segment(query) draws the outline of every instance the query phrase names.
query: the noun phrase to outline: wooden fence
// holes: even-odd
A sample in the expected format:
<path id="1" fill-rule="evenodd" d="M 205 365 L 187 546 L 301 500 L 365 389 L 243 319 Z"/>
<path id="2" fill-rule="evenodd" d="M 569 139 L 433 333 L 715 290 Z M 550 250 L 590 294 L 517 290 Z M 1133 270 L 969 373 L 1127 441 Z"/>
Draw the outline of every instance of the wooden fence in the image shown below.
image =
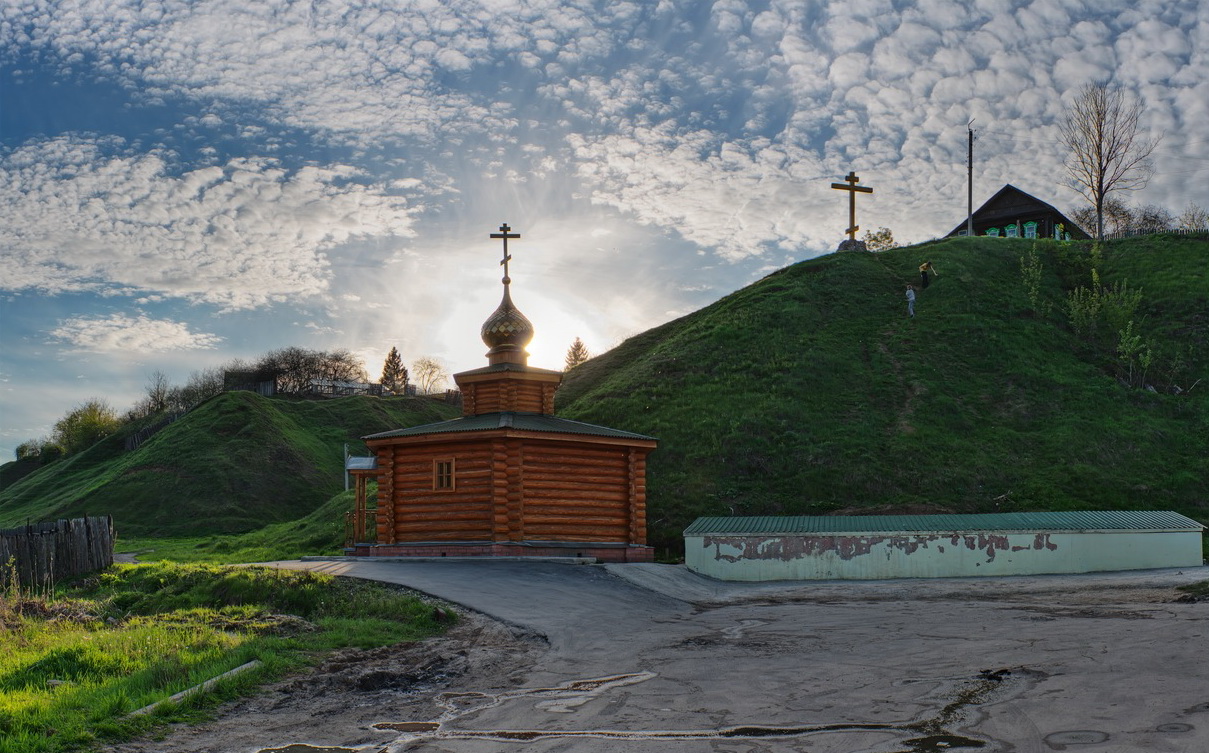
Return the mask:
<path id="1" fill-rule="evenodd" d="M 189 411 L 176 411 L 168 414 L 160 421 L 150 426 L 145 427 L 137 432 L 126 437 L 124 441 L 124 451 L 129 452 L 136 450 L 146 441 L 160 431 L 184 416 Z M 189 410 L 197 406 L 190 406 Z"/>
<path id="2" fill-rule="evenodd" d="M 32 524 L 13 529 L 0 530 L 0 588 L 11 588 L 14 575 L 21 586 L 27 588 L 47 588 L 59 581 L 81 574 L 105 568 L 113 563 L 114 536 L 111 516 L 101 516 Z"/>

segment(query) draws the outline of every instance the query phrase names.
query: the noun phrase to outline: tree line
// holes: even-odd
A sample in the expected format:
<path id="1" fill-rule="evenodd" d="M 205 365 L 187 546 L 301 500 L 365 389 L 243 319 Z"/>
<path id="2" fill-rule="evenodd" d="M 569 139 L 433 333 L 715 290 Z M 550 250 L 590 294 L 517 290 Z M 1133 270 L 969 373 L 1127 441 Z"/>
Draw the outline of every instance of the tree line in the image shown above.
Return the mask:
<path id="1" fill-rule="evenodd" d="M 1105 236 L 1118 236 L 1153 234 L 1179 230 L 1188 231 L 1209 229 L 1209 211 L 1191 202 L 1178 217 L 1174 215 L 1167 209 L 1154 203 L 1135 207 L 1115 197 L 1105 197 L 1101 208 L 1102 218 L 1097 218 L 1095 206 L 1085 206 L 1072 212 L 1071 219 L 1082 228 L 1095 228 L 1102 225 Z"/>
<path id="2" fill-rule="evenodd" d="M 126 426 L 157 416 L 184 412 L 213 396 L 251 382 L 273 382 L 275 394 L 298 395 L 307 394 L 316 381 L 328 382 L 369 383 L 369 377 L 362 360 L 346 349 L 326 351 L 295 347 L 286 347 L 267 352 L 255 360 L 234 358 L 218 366 L 192 372 L 183 385 L 173 385 L 165 373 L 156 370 L 148 378 L 143 396 L 125 413 L 121 413 L 105 398 L 92 397 L 75 406 L 55 423 L 49 436 L 28 440 L 18 445 L 14 453 L 17 460 L 33 460 L 43 464 L 83 450 Z M 437 358 L 423 357 L 413 363 L 412 372 L 418 376 L 414 391 L 425 394 L 440 390 L 449 377 L 446 369 Z M 384 364 L 382 382 L 384 394 L 408 394 L 411 381 L 396 348 L 392 348 Z"/>
<path id="3" fill-rule="evenodd" d="M 161 415 L 184 413 L 209 398 L 228 390 L 259 383 L 272 383 L 274 394 L 301 395 L 309 393 L 315 383 L 369 383 L 369 377 L 362 360 L 346 349 L 327 351 L 292 346 L 269 351 L 253 361 L 235 358 L 216 367 L 193 371 L 183 385 L 174 385 L 162 371 L 156 370 L 148 378 L 143 396 L 122 415 L 105 398 L 93 397 L 75 406 L 56 422 L 49 436 L 21 442 L 15 450 L 16 460 L 33 460 L 43 464 L 83 450 L 128 425 Z M 443 390 L 449 379 L 448 370 L 439 359 L 427 355 L 416 359 L 409 370 L 404 364 L 397 348 L 393 346 L 384 360 L 379 384 L 386 395 L 433 394 Z M 566 371 L 588 360 L 590 354 L 578 336 L 567 351 Z"/>

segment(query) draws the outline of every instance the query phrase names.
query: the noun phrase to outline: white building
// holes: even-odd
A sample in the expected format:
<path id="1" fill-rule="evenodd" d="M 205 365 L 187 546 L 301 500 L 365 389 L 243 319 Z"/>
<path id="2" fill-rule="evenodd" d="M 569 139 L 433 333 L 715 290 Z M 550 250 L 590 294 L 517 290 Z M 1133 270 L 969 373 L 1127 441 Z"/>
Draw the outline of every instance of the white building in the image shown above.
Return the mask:
<path id="1" fill-rule="evenodd" d="M 1172 511 L 1094 511 L 952 515 L 737 517 L 701 517 L 685 530 L 686 566 L 695 572 L 721 580 L 740 581 L 919 578 L 1074 573 L 1199 566 L 1203 564 L 1202 533 L 1206 526 Z"/>

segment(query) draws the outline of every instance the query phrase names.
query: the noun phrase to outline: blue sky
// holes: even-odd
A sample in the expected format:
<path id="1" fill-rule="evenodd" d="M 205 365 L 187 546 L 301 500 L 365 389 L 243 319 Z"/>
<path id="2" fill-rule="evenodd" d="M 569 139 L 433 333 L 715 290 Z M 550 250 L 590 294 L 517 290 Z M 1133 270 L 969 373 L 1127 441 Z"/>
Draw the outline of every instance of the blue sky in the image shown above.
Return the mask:
<path id="1" fill-rule="evenodd" d="M 853 169 L 876 193 L 859 197 L 858 221 L 865 230 L 889 226 L 901 243 L 943 236 L 966 210 L 966 123 L 976 119 L 975 203 L 1009 182 L 1069 211 L 1083 202 L 1065 182 L 1057 125 L 1063 106 L 1085 82 L 1111 77 L 1145 103 L 1144 129 L 1162 137 L 1152 182 L 1128 201 L 1164 205 L 1177 215 L 1190 201 L 1209 207 L 1209 5 L 1199 0 L 972 0 L 546 2 L 509 0 L 382 2 L 6 0 L 0 10 L 0 454 L 49 431 L 57 418 L 92 396 L 127 410 L 157 369 L 179 385 L 191 372 L 287 345 L 357 352 L 376 379 L 388 349 L 398 347 L 406 363 L 432 355 L 455 371 L 486 365 L 477 329 L 500 300 L 499 244 L 487 237 L 506 221 L 523 237 L 511 244 L 514 301 L 537 327 L 530 364 L 557 369 L 576 335 L 597 354 L 638 332 L 697 309 L 781 266 L 834 250 L 847 224 L 846 197 L 829 186 Z"/>

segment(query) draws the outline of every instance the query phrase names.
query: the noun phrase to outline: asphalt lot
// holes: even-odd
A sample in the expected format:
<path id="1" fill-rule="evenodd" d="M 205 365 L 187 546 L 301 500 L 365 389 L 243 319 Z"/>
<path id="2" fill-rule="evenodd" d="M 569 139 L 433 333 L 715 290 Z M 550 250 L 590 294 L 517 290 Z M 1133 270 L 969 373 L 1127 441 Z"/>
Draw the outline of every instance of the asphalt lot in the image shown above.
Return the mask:
<path id="1" fill-rule="evenodd" d="M 1176 585 L 1209 579 L 1209 568 L 1082 575 L 858 582 L 731 584 L 704 579 L 680 567 L 657 565 L 594 565 L 465 560 L 426 562 L 287 561 L 276 565 L 402 584 L 491 617 L 542 641 L 542 649 L 519 659 L 509 686 L 480 686 L 486 679 L 466 674 L 390 726 L 295 740 L 329 750 L 400 751 L 655 751 L 659 753 L 779 751 L 909 753 L 962 749 L 1019 753 L 1141 751 L 1209 752 L 1209 604 L 1173 603 Z"/>

